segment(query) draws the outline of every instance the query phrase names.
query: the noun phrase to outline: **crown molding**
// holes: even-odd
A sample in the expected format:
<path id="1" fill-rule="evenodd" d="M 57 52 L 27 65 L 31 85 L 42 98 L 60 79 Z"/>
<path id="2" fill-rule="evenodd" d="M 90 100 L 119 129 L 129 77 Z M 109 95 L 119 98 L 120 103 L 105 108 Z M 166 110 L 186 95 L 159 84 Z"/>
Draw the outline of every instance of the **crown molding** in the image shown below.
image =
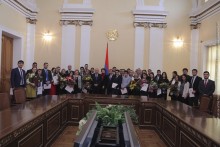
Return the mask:
<path id="1" fill-rule="evenodd" d="M 213 15 L 220 13 L 220 0 L 210 0 L 208 1 L 202 5 L 197 6 L 197 7 L 192 9 L 192 11 L 190 15 L 191 25 L 190 23 L 191 27 L 194 26 L 196 27 L 194 28 L 198 28 L 196 26 L 202 23 L 202 21 L 208 18 Z"/>
<path id="2" fill-rule="evenodd" d="M 167 24 L 165 19 L 168 14 L 168 12 L 167 11 L 159 10 L 135 10 L 133 11 L 134 19 L 134 24 L 135 28 L 137 26 L 143 26 L 148 28 L 153 27 L 165 28 L 167 25 L 165 24 Z"/>
<path id="3" fill-rule="evenodd" d="M 60 9 L 61 19 L 60 21 L 62 25 L 70 24 L 73 25 L 92 25 L 93 19 L 93 15 L 95 10 L 92 8 L 87 4 L 68 4 L 64 3 L 62 8 Z"/>
<path id="4" fill-rule="evenodd" d="M 28 19 L 32 20 L 36 20 L 37 18 L 38 8 L 37 10 L 36 1 L 34 0 L 0 0 L 4 3 L 8 5 L 23 15 Z"/>

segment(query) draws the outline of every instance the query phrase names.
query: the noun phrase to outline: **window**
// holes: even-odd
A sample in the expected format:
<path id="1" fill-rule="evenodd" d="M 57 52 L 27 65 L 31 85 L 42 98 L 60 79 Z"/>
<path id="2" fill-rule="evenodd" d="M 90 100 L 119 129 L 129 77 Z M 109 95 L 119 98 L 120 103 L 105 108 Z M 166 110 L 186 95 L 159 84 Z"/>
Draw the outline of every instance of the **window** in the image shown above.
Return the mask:
<path id="1" fill-rule="evenodd" d="M 215 81 L 216 86 L 215 90 L 215 94 L 220 95 L 220 45 L 216 46 L 210 46 L 208 49 L 207 66 L 207 71 L 211 72 L 210 73 L 210 79 Z"/>

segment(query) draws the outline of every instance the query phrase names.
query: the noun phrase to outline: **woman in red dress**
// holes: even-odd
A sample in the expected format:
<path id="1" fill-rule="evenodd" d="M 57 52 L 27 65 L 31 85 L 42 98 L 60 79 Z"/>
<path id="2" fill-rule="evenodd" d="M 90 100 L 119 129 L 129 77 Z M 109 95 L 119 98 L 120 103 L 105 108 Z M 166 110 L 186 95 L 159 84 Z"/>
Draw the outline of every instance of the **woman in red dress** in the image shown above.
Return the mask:
<path id="1" fill-rule="evenodd" d="M 51 85 L 50 93 L 48 94 L 52 95 L 56 95 L 56 89 L 58 78 L 56 73 L 56 69 L 54 68 L 52 68 L 51 71 L 52 71 L 52 75 L 53 79 Z"/>

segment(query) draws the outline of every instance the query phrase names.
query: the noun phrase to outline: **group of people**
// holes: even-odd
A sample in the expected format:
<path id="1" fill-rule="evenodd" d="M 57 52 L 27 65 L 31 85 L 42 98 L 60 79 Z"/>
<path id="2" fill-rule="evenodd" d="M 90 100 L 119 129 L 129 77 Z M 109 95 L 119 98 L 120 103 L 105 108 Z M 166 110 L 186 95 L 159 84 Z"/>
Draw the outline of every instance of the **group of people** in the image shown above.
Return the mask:
<path id="1" fill-rule="evenodd" d="M 171 98 L 171 100 L 177 100 L 192 106 L 198 106 L 198 101 L 200 96 L 212 96 L 215 90 L 215 82 L 209 79 L 209 72 L 207 71 L 203 72 L 204 80 L 196 74 L 199 72 L 195 69 L 192 70 L 192 76 L 188 76 L 188 68 L 183 68 L 182 74 L 178 75 L 177 71 L 173 71 L 171 80 L 169 80 L 166 72 L 161 72 L 159 69 L 155 75 L 150 69 L 146 70 L 142 70 L 139 68 L 134 71 L 130 69 L 118 69 L 115 67 L 106 71 L 103 67 L 101 71 L 97 68 L 89 68 L 87 63 L 86 65 L 78 70 L 73 71 L 71 65 L 68 66 L 66 70 L 59 67 L 53 67 L 50 71 L 48 68 L 49 64 L 45 62 L 42 69 L 38 69 L 36 61 L 32 65 L 32 69 L 26 71 L 22 69 L 24 62 L 20 60 L 17 68 L 12 69 L 11 76 L 11 88 L 26 87 L 26 93 L 27 97 L 31 98 L 35 98 L 39 95 L 54 95 L 67 94 L 86 93 L 101 94 L 124 95 L 132 95 L 147 96 L 153 98 L 162 98 L 166 100 L 168 94 Z"/>

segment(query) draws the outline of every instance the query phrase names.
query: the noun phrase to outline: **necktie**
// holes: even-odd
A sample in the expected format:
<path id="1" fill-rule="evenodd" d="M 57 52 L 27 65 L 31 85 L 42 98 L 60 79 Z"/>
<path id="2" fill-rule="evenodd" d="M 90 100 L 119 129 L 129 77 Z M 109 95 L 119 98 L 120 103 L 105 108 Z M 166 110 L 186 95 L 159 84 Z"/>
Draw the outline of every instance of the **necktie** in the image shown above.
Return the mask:
<path id="1" fill-rule="evenodd" d="M 205 88 L 207 85 L 207 78 L 205 81 Z"/>
<path id="2" fill-rule="evenodd" d="M 193 76 L 191 82 L 193 88 L 194 79 L 194 76 Z"/>
<path id="3" fill-rule="evenodd" d="M 45 70 L 46 76 L 46 81 L 48 81 L 48 72 L 49 71 Z"/>
<path id="4" fill-rule="evenodd" d="M 23 73 L 22 69 L 19 69 L 21 78 L 20 86 L 21 85 L 25 84 L 24 83 Z"/>

